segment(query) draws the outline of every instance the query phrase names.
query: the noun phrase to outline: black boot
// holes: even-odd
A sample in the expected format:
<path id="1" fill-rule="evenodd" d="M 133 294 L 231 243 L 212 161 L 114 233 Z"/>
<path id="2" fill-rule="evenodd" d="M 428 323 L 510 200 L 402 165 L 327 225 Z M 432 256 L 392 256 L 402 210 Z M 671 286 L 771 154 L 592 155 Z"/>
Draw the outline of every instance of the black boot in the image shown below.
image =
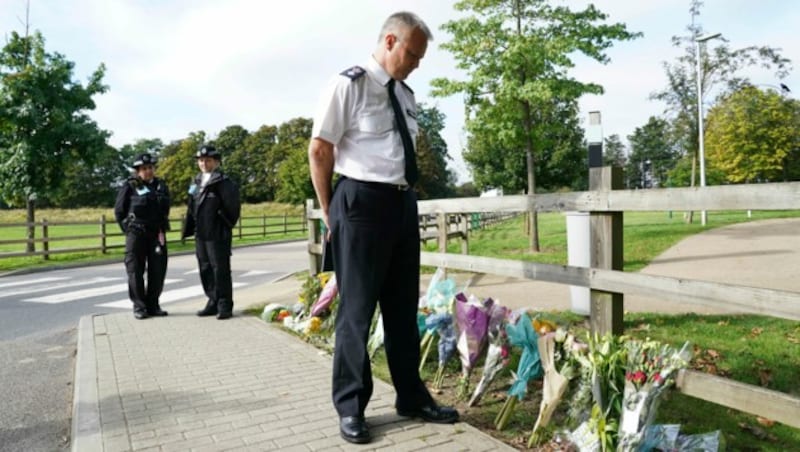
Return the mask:
<path id="1" fill-rule="evenodd" d="M 197 315 L 202 317 L 207 316 L 214 316 L 218 314 L 217 303 L 214 301 L 209 299 L 205 307 L 201 310 L 197 312 Z"/>
<path id="2" fill-rule="evenodd" d="M 156 306 L 156 307 L 152 309 L 148 309 L 148 311 L 147 312 L 149 316 L 157 317 L 162 316 L 167 316 L 168 312 L 164 310 L 161 309 L 160 306 Z"/>

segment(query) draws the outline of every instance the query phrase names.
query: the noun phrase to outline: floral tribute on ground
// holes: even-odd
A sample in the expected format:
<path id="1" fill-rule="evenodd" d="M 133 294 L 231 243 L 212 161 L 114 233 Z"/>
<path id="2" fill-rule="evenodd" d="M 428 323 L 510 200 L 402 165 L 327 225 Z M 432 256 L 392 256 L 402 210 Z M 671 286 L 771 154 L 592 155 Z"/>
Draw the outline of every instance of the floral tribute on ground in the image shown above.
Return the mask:
<path id="1" fill-rule="evenodd" d="M 688 366 L 693 350 L 687 342 L 678 348 L 651 340 L 638 340 L 625 336 L 599 336 L 588 333 L 585 319 L 526 309 L 511 311 L 497 299 L 481 298 L 467 292 L 468 284 L 459 285 L 440 268 L 434 275 L 427 290 L 420 298 L 417 318 L 422 350 L 419 368 L 435 392 L 452 391 L 451 398 L 463 410 L 480 410 L 506 396 L 494 420 L 494 428 L 501 431 L 512 423 L 518 428 L 532 426 L 527 439 L 515 444 L 546 450 L 617 451 L 663 450 L 668 451 L 725 450 L 725 437 L 720 431 L 691 435 L 680 435 L 680 425 L 655 424 L 659 402 L 669 393 L 680 370 Z M 262 319 L 278 323 L 319 347 L 332 351 L 338 294 L 335 276 L 331 273 L 321 273 L 307 278 L 297 303 L 291 306 L 271 304 L 263 308 Z M 370 358 L 383 347 L 383 324 L 380 312 L 376 312 L 368 343 Z M 460 372 L 450 362 L 457 352 L 460 359 Z M 425 369 L 435 352 L 435 371 Z M 529 409 L 532 404 L 518 405 L 525 398 L 533 401 L 538 409 Z M 483 368 L 480 379 L 472 375 L 477 367 Z M 514 414 L 519 405 L 529 412 Z M 477 380 L 474 390 L 470 391 L 471 381 Z M 491 390 L 492 398 L 484 401 Z"/>

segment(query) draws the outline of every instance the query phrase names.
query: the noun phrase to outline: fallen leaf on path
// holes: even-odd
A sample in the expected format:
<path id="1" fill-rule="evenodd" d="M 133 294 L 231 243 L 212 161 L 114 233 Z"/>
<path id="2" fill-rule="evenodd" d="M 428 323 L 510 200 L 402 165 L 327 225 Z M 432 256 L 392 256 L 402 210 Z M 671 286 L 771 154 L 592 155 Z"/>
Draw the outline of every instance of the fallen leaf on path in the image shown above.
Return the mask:
<path id="1" fill-rule="evenodd" d="M 763 331 L 763 328 L 757 327 L 755 327 L 751 329 L 750 333 L 750 337 L 757 337 L 761 335 Z"/>
<path id="2" fill-rule="evenodd" d="M 770 369 L 766 369 L 762 368 L 763 369 L 759 369 L 759 378 L 761 386 L 766 387 L 768 387 L 772 381 L 772 372 Z"/>
<path id="3" fill-rule="evenodd" d="M 756 418 L 757 422 L 763 426 L 768 427 L 772 427 L 775 423 L 775 421 L 762 417 L 758 416 Z"/>
<path id="4" fill-rule="evenodd" d="M 759 427 L 755 426 L 748 425 L 742 422 L 738 424 L 741 429 L 752 434 L 758 438 L 762 440 L 767 440 L 773 442 L 777 441 L 777 437 L 765 431 Z"/>

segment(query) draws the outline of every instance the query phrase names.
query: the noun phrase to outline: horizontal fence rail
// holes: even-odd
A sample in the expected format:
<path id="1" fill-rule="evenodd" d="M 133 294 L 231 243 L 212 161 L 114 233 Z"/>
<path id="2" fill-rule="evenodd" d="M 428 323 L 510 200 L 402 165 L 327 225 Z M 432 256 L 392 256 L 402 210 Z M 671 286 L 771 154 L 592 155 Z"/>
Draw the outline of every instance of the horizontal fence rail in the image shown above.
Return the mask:
<path id="1" fill-rule="evenodd" d="M 34 251 L 0 251 L 0 259 L 6 258 L 32 256 L 41 256 L 45 259 L 54 254 L 97 252 L 105 253 L 109 250 L 125 247 L 123 234 L 115 221 L 106 219 L 105 214 L 97 221 L 65 221 L 51 222 L 45 219 L 34 223 L 22 222 L 0 224 L 0 236 L 7 236 L 12 229 L 23 230 L 25 234 L 31 227 L 39 237 L 0 240 L 0 246 L 19 245 L 23 249 L 33 244 Z M 307 219 L 302 215 L 285 215 L 244 216 L 234 225 L 233 232 L 234 237 L 241 239 L 252 237 L 265 237 L 269 235 L 283 235 L 293 233 L 302 233 L 306 231 Z M 178 238 L 185 222 L 185 217 L 169 219 L 173 229 L 167 233 L 167 243 L 185 243 L 186 239 Z M 77 241 L 96 241 L 97 245 L 53 248 L 53 244 Z M 68 228 L 85 228 L 91 226 L 98 227 L 96 234 L 87 234 L 85 229 L 79 233 Z"/>

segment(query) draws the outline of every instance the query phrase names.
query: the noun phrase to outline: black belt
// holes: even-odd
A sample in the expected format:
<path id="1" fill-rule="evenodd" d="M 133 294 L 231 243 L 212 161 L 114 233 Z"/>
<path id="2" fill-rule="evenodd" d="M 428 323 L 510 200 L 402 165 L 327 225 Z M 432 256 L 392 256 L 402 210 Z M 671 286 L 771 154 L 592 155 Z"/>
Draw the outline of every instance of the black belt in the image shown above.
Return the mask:
<path id="1" fill-rule="evenodd" d="M 411 187 L 407 184 L 396 184 L 380 182 L 372 181 L 366 181 L 350 178 L 346 176 L 341 176 L 341 180 L 351 180 L 351 181 L 383 189 L 395 191 L 408 191 Z"/>

